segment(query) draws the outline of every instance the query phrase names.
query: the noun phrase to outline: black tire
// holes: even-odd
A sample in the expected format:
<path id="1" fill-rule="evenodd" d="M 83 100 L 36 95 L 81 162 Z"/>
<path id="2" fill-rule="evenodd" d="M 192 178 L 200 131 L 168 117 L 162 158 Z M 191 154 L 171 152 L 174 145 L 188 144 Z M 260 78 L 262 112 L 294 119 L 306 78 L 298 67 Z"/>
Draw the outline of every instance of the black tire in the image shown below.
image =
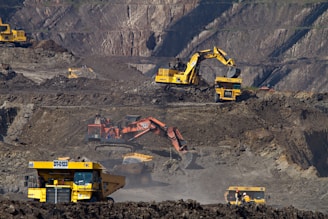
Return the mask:
<path id="1" fill-rule="evenodd" d="M 220 102 L 220 95 L 215 92 L 214 97 L 215 104 L 216 103 Z"/>
<path id="2" fill-rule="evenodd" d="M 98 201 L 96 196 L 93 195 L 90 200 L 90 202 L 97 202 Z"/>
<path id="3" fill-rule="evenodd" d="M 114 204 L 115 201 L 114 200 L 112 197 L 107 197 L 107 202 L 110 204 Z"/>

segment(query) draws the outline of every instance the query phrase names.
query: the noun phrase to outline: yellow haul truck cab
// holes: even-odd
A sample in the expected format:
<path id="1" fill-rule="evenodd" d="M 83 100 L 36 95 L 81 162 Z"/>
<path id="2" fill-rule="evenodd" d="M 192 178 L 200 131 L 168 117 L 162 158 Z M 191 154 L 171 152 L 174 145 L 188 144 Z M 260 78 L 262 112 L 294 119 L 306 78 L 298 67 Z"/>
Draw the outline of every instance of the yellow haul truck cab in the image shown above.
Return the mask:
<path id="1" fill-rule="evenodd" d="M 28 188 L 28 198 L 44 202 L 56 203 L 63 202 L 70 202 L 87 201 L 91 202 L 100 201 L 109 201 L 113 202 L 114 200 L 108 196 L 124 186 L 125 184 L 125 176 L 113 175 L 104 172 L 104 168 L 99 163 L 91 162 L 85 162 L 64 160 L 58 159 L 60 160 L 48 161 L 30 161 L 28 167 L 37 170 L 37 176 L 25 176 L 25 184 Z"/>
<path id="2" fill-rule="evenodd" d="M 239 96 L 240 96 L 242 92 L 241 89 L 242 79 L 240 78 L 234 78 L 220 77 L 216 77 L 215 80 L 215 102 L 226 101 L 236 101 L 238 97 Z"/>
<path id="3" fill-rule="evenodd" d="M 238 205 L 242 204 L 241 198 L 240 197 L 238 203 L 236 203 L 236 197 L 235 195 L 237 190 L 241 196 L 244 192 L 245 193 L 250 197 L 250 199 L 249 203 L 260 204 L 266 204 L 265 195 L 265 187 L 238 186 L 230 186 L 226 191 L 224 195 L 224 197 L 227 203 L 230 204 L 234 205 L 238 204 Z"/>

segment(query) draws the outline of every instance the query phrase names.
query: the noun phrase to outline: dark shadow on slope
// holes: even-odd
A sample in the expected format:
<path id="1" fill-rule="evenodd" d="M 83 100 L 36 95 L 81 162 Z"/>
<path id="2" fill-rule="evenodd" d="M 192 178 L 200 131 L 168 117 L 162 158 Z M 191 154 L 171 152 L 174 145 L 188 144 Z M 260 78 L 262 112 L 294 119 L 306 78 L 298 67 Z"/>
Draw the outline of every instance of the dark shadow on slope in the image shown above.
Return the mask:
<path id="1" fill-rule="evenodd" d="M 0 17 L 1 17 L 3 22 L 5 23 L 9 23 L 10 18 L 16 13 L 16 11 L 20 10 L 23 6 L 24 0 L 0 0 Z M 15 28 L 13 25 L 12 28 Z"/>
<path id="2" fill-rule="evenodd" d="M 299 26 L 304 27 L 299 30 L 296 30 L 294 34 L 285 42 L 271 53 L 269 56 L 270 57 L 274 59 L 279 58 L 280 55 L 284 54 L 287 50 L 291 48 L 311 30 L 311 28 L 310 28 L 313 24 L 328 8 L 328 3 L 322 3 L 317 5 L 316 5 L 310 14 L 306 17 L 304 19 L 301 25 Z M 274 68 L 269 67 L 266 72 L 265 72 L 261 78 L 256 78 L 253 84 L 253 86 L 261 86 L 269 84 L 272 86 L 276 85 L 278 83 L 291 72 L 289 68 L 285 71 L 280 71 L 281 68 L 274 67 Z"/>
<path id="3" fill-rule="evenodd" d="M 227 1 L 219 0 L 202 0 L 199 5 L 192 11 L 187 15 L 183 17 L 178 21 L 170 27 L 164 40 L 162 45 L 158 49 L 154 51 L 153 55 L 160 57 L 173 57 L 175 56 L 186 47 L 193 37 L 197 35 L 202 29 L 220 15 L 231 7 L 232 7 L 232 3 Z"/>
<path id="4" fill-rule="evenodd" d="M 259 87 L 266 86 L 271 88 L 278 84 L 281 80 L 283 78 L 288 75 L 291 71 L 291 69 L 289 68 L 276 67 L 274 68 L 268 68 L 272 70 L 267 70 L 262 77 L 257 76 L 255 79 L 253 84 L 252 85 L 252 86 Z"/>
<path id="5" fill-rule="evenodd" d="M 274 85 L 269 81 L 269 79 L 272 73 L 273 72 L 275 71 L 277 67 L 271 66 L 264 66 L 263 69 L 263 74 L 260 74 L 256 76 L 253 82 L 252 86 L 257 87 L 265 86 L 269 83 L 270 85 Z"/>
<path id="6" fill-rule="evenodd" d="M 284 43 L 270 54 L 269 57 L 278 57 L 292 47 L 297 42 L 308 33 L 311 29 L 312 28 L 310 28 L 313 24 L 328 8 L 328 3 L 322 3 L 315 6 L 315 7 L 312 11 L 304 20 L 300 26 L 305 28 L 301 28 L 300 30 L 296 30 L 294 34 Z"/>
<path id="7" fill-rule="evenodd" d="M 4 140 L 4 136 L 7 136 L 7 132 L 9 127 L 13 122 L 16 116 L 17 116 L 18 110 L 17 108 L 10 108 L 6 109 L 0 109 L 0 141 L 2 141 Z"/>
<path id="8" fill-rule="evenodd" d="M 305 137 L 308 144 L 308 146 L 311 151 L 313 155 L 312 159 L 311 160 L 311 164 L 316 167 L 320 177 L 327 177 L 328 175 L 328 167 L 327 163 L 328 157 L 327 151 L 328 147 L 328 133 L 325 131 L 315 131 L 317 132 L 305 133 Z"/>

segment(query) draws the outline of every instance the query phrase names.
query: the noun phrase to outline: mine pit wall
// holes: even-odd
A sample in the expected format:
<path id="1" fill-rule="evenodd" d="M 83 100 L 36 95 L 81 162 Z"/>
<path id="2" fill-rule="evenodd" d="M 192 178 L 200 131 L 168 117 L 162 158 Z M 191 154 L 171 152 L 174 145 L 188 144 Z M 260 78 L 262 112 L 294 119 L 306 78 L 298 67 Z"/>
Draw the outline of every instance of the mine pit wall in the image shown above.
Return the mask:
<path id="1" fill-rule="evenodd" d="M 28 122 L 32 114 L 33 114 L 34 106 L 33 104 L 14 104 L 6 102 L 0 107 L 0 141 L 10 144 L 14 145 L 18 143 L 24 127 Z"/>
<path id="2" fill-rule="evenodd" d="M 13 122 L 18 113 L 18 108 L 0 108 L 0 141 L 4 141 L 4 137 L 7 136 L 7 132 L 9 128 L 9 127 Z"/>
<path id="3" fill-rule="evenodd" d="M 312 165 L 316 167 L 317 170 L 320 177 L 328 177 L 328 134 L 327 130 L 323 131 L 316 131 L 311 133 L 307 132 L 304 133 L 306 141 L 308 145 L 309 150 L 311 150 L 312 154 L 312 158 L 310 158 L 310 161 Z"/>

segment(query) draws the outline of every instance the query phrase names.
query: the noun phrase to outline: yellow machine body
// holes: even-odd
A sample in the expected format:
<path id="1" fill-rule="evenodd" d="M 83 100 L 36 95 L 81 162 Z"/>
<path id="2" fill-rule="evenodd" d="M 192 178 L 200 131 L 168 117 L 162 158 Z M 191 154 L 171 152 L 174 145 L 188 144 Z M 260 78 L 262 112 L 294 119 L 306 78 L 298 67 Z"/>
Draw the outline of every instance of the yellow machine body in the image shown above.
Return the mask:
<path id="1" fill-rule="evenodd" d="M 239 96 L 240 96 L 242 92 L 241 89 L 242 79 L 240 78 L 234 78 L 220 77 L 216 77 L 215 80 L 215 102 L 226 101 L 236 101 Z"/>
<path id="2" fill-rule="evenodd" d="M 19 30 L 11 29 L 10 25 L 2 23 L 2 19 L 0 17 L 0 42 L 3 43 L 17 43 L 26 42 L 27 40 L 27 38 L 24 30 Z"/>
<path id="3" fill-rule="evenodd" d="M 236 191 L 237 191 L 241 194 L 246 193 L 250 198 L 250 203 L 259 204 L 266 204 L 265 193 L 265 187 L 244 186 L 243 186 L 229 186 L 224 195 L 224 197 L 227 203 L 234 205 L 238 205 L 242 204 L 242 203 L 241 199 L 237 201 L 236 200 Z"/>
<path id="4" fill-rule="evenodd" d="M 37 170 L 37 176 L 26 176 L 25 183 L 28 188 L 28 198 L 40 201 L 41 202 L 49 202 L 53 203 L 66 202 L 91 201 L 102 201 L 109 200 L 109 195 L 121 188 L 125 186 L 125 176 L 113 175 L 105 172 L 101 164 L 87 161 L 72 161 L 59 159 L 52 161 L 30 161 L 28 167 Z"/>

